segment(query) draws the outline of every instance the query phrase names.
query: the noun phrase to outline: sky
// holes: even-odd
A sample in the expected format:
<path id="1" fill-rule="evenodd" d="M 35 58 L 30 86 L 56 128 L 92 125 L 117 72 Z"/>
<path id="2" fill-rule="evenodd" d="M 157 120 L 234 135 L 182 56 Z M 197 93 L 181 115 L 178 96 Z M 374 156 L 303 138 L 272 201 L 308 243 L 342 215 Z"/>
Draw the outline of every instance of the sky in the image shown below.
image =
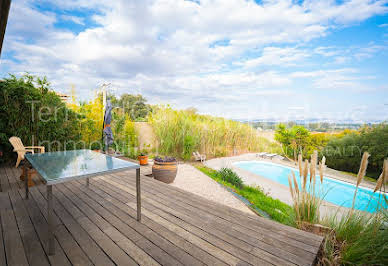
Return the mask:
<path id="1" fill-rule="evenodd" d="M 243 0 L 137 0 L 76 0 L 72 1 L 50 0 L 12 0 L 0 64 L 0 78 L 8 77 L 8 73 L 19 75 L 26 72 L 48 78 L 54 90 L 68 94 L 74 85 L 78 99 L 87 100 L 93 97 L 97 88 L 104 83 L 111 83 L 109 90 L 118 95 L 125 93 L 144 95 L 150 104 L 167 104 L 180 109 L 194 107 L 201 113 L 236 119 L 302 120 L 311 118 L 362 122 L 388 119 L 388 0 L 323 0 L 293 1 L 287 0 L 265 1 Z"/>

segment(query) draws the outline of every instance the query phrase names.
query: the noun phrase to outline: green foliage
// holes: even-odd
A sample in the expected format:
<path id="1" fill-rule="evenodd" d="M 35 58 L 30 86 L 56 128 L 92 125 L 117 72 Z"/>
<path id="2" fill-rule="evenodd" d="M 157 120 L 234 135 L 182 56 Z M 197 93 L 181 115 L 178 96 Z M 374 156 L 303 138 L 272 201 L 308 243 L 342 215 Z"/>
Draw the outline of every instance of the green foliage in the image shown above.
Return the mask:
<path id="1" fill-rule="evenodd" d="M 242 180 L 232 169 L 228 168 L 221 168 L 217 173 L 220 178 L 225 182 L 227 182 L 238 188 L 242 188 L 243 184 L 243 182 Z"/>
<path id="2" fill-rule="evenodd" d="M 114 113 L 113 120 L 112 124 L 113 124 L 114 144 L 117 151 L 119 151 L 125 155 L 132 158 L 136 158 L 138 154 L 137 149 L 138 143 L 134 123 L 127 114 L 119 115 Z"/>
<path id="3" fill-rule="evenodd" d="M 112 104 L 115 106 L 122 108 L 124 110 L 125 114 L 129 115 L 130 117 L 133 121 L 146 121 L 146 118 L 151 109 L 150 105 L 146 104 L 146 99 L 141 95 L 123 94 L 119 99 L 113 98 L 112 99 Z"/>
<path id="4" fill-rule="evenodd" d="M 184 147 L 183 154 L 182 158 L 186 160 L 190 160 L 192 152 L 194 151 L 194 148 L 195 142 L 193 137 L 189 135 L 186 135 L 184 139 Z"/>
<path id="5" fill-rule="evenodd" d="M 265 194 L 259 186 L 255 187 L 244 185 L 240 187 L 236 186 L 231 183 L 226 181 L 220 177 L 219 171 L 217 171 L 207 167 L 201 165 L 195 167 L 216 181 L 226 186 L 231 188 L 238 194 L 242 196 L 252 203 L 253 205 L 269 214 L 272 219 L 281 223 L 289 225 L 291 224 L 290 217 L 290 213 L 292 213 L 292 208 L 288 205 L 284 203 Z"/>
<path id="6" fill-rule="evenodd" d="M 78 142 L 80 138 L 77 121 L 78 115 L 67 107 L 55 93 L 49 90 L 49 84 L 45 78 L 41 79 L 27 74 L 19 78 L 12 75 L 0 82 L 0 141 L 4 146 L 5 156 L 9 157 L 13 155 L 11 146 L 8 141 L 9 137 L 14 136 L 20 137 L 25 145 L 44 145 L 48 151 L 60 150 L 65 148 L 70 149 L 77 148 Z"/>
<path id="7" fill-rule="evenodd" d="M 301 152 L 306 158 L 308 156 L 306 151 L 309 143 L 310 133 L 305 127 L 297 125 L 292 126 L 291 128 L 287 128 L 285 124 L 279 124 L 275 132 L 275 140 L 282 144 L 284 152 L 290 157 L 294 157 L 296 160 L 296 155 Z"/>
<path id="8" fill-rule="evenodd" d="M 258 136 L 256 130 L 250 126 L 236 121 L 197 114 L 194 110 L 174 110 L 168 107 L 159 107 L 154 109 L 153 113 L 149 115 L 149 120 L 153 127 L 154 131 L 159 143 L 159 152 L 162 154 L 188 158 L 194 149 L 213 157 L 230 155 L 236 152 L 263 151 L 280 153 L 281 149 L 276 143 L 272 143 L 266 139 Z"/>
<path id="9" fill-rule="evenodd" d="M 368 168 L 368 176 L 370 176 L 377 179 L 379 173 L 380 173 L 384 158 L 388 157 L 388 124 L 383 123 L 372 127 L 364 127 L 358 133 L 351 132 L 345 135 L 331 138 L 323 152 L 327 159 L 327 165 L 332 168 L 343 171 L 357 173 L 362 154 L 366 151 L 370 153 Z"/>
<path id="10" fill-rule="evenodd" d="M 329 262 L 331 262 L 336 259 L 341 261 L 341 264 L 350 265 L 388 265 L 388 229 L 386 225 L 388 222 L 387 210 L 382 211 L 369 216 L 359 211 L 350 211 L 340 217 L 336 215 L 330 217 L 323 221 L 322 223 L 334 229 L 335 235 L 335 239 L 331 239 L 326 243 L 324 251 Z M 334 245 L 339 245 L 340 242 L 340 254 L 337 254 L 337 258 L 332 254 L 336 251 Z"/>

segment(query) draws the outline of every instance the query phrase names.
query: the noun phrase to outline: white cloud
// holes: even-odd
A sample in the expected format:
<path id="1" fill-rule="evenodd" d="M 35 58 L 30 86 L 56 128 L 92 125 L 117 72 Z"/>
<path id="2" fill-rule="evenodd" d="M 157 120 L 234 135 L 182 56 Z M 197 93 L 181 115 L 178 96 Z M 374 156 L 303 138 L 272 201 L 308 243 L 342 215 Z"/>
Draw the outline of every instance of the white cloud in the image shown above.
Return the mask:
<path id="1" fill-rule="evenodd" d="M 258 66 L 271 65 L 276 65 L 287 66 L 294 65 L 298 62 L 299 63 L 311 55 L 308 51 L 301 50 L 297 48 L 285 47 L 287 48 L 271 47 L 265 47 L 261 56 L 256 58 L 250 59 L 243 62 L 239 62 L 238 64 L 242 65 L 247 68 L 253 68 Z"/>
<path id="2" fill-rule="evenodd" d="M 99 25 L 76 34 L 66 30 L 53 28 L 58 19 L 69 20 L 83 26 L 84 20 L 79 17 L 58 15 L 54 13 L 38 11 L 28 0 L 14 0 L 12 6 L 3 53 L 12 51 L 15 61 L 5 60 L 10 72 L 28 71 L 40 75 L 46 75 L 58 89 L 64 90 L 74 83 L 83 98 L 91 97 L 90 91 L 103 81 L 109 81 L 118 86 L 120 91 L 138 89 L 151 98 L 174 101 L 182 105 L 196 103 L 200 107 L 201 101 L 248 98 L 263 96 L 282 95 L 286 97 L 292 92 L 291 86 L 295 77 L 317 75 L 322 78 L 315 83 L 318 87 L 324 82 L 332 82 L 331 87 L 344 84 L 339 74 L 295 73 L 289 76 L 283 75 L 274 69 L 264 69 L 262 73 L 254 73 L 253 68 L 260 66 L 296 66 L 314 53 L 323 56 L 336 56 L 336 63 L 346 62 L 332 47 L 319 47 L 315 50 L 302 48 L 309 40 L 327 35 L 331 29 L 359 22 L 374 15 L 387 12 L 386 1 L 371 1 L 351 0 L 338 5 L 333 1 L 305 1 L 301 6 L 289 0 L 265 1 L 260 6 L 252 0 L 201 0 L 200 4 L 190 1 L 160 0 L 134 1 L 99 1 L 95 0 L 51 1 L 50 4 L 67 11 L 78 9 L 98 10 L 98 14 L 92 17 Z M 211 45 L 221 40 L 227 40 L 227 45 Z M 259 57 L 252 57 L 252 53 L 262 52 Z M 330 80 L 327 75 L 339 75 Z M 49 2 L 40 0 L 41 5 Z"/>
<path id="3" fill-rule="evenodd" d="M 75 16 L 65 15 L 61 15 L 61 19 L 66 21 L 70 21 L 77 24 L 81 25 L 85 25 L 84 19 L 81 17 Z"/>

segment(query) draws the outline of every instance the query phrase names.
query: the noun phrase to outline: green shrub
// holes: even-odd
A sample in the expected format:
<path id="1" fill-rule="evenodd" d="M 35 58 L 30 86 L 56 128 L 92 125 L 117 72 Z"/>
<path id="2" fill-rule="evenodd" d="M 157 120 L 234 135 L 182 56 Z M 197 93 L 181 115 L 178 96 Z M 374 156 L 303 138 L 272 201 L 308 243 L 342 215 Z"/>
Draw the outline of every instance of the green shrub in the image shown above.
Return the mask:
<path id="1" fill-rule="evenodd" d="M 242 188 L 243 184 L 243 182 L 241 178 L 232 170 L 229 168 L 221 168 L 217 173 L 217 174 L 222 180 L 231 184 L 238 188 Z"/>
<path id="2" fill-rule="evenodd" d="M 30 75 L 25 75 L 19 78 L 12 75 L 0 82 L 0 142 L 3 146 L 5 156 L 9 158 L 14 154 L 8 140 L 12 136 L 19 136 L 26 146 L 37 145 L 45 146 L 47 151 L 51 151 L 67 149 L 74 149 L 79 148 L 81 135 L 78 124 L 78 114 L 69 109 L 53 91 L 49 90 L 49 84 L 45 78 L 41 79 Z"/>

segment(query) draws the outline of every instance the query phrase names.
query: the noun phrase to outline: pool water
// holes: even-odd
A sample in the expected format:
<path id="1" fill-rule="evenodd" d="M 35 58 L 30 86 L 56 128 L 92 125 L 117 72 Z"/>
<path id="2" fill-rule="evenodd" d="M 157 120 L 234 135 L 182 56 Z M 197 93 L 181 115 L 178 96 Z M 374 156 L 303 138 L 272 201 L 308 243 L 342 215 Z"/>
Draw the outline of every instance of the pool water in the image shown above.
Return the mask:
<path id="1" fill-rule="evenodd" d="M 352 184 L 347 183 L 324 176 L 322 184 L 319 175 L 316 176 L 316 190 L 317 196 L 327 201 L 337 205 L 351 208 L 354 194 L 356 187 Z M 235 166 L 279 183 L 289 187 L 288 177 L 293 170 L 299 184 L 299 171 L 293 168 L 267 162 L 249 161 L 243 161 L 241 162 L 234 163 Z M 355 208 L 362 211 L 375 212 L 382 207 L 387 208 L 387 205 L 383 198 L 382 194 L 377 192 L 373 194 L 373 190 L 359 186 L 356 198 Z"/>

